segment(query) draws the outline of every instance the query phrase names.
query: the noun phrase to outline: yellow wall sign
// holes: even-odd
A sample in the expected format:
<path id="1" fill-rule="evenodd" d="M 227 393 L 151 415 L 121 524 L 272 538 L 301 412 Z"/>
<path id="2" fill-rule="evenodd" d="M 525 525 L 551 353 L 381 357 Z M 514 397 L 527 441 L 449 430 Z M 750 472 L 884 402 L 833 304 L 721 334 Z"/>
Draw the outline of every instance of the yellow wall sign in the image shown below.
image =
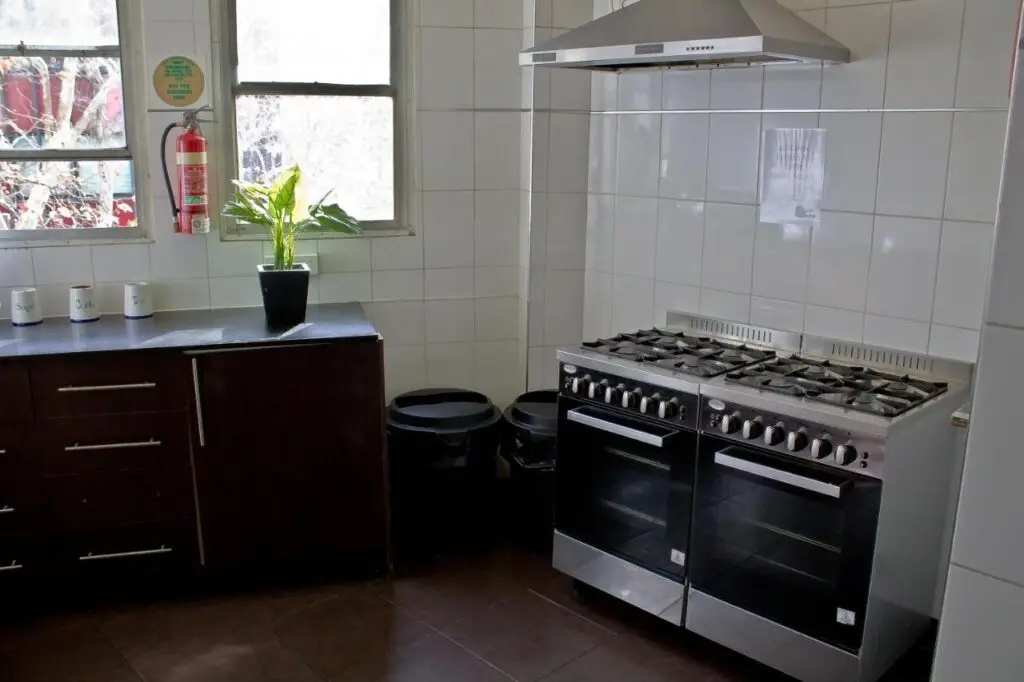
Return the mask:
<path id="1" fill-rule="evenodd" d="M 199 101 L 205 91 L 205 75 L 202 68 L 195 60 L 182 56 L 171 56 L 159 62 L 154 71 L 153 80 L 154 88 L 158 97 L 166 104 L 177 107 L 191 107 Z"/>

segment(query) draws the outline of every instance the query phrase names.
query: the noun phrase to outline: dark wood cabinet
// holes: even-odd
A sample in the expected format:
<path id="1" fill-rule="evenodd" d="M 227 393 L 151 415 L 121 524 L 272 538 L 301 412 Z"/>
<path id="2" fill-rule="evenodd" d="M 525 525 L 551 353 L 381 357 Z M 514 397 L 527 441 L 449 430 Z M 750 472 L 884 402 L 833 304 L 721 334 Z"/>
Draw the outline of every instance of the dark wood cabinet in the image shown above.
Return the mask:
<path id="1" fill-rule="evenodd" d="M 387 559 L 381 344 L 376 339 L 340 343 L 285 346 L 198 353 L 191 356 L 197 393 L 193 440 L 205 564 L 216 568 L 240 565 L 263 566 L 284 563 L 332 564 L 353 561 L 368 567 L 385 568 Z"/>

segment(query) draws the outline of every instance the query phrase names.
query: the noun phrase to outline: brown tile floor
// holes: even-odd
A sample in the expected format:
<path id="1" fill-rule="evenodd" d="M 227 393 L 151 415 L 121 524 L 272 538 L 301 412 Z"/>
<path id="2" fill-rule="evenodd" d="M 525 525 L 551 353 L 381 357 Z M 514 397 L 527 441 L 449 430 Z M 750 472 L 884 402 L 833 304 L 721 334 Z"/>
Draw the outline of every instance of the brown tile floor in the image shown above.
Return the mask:
<path id="1" fill-rule="evenodd" d="M 647 681 L 656 682 L 772 682 L 785 678 L 708 642 L 686 634 L 589 591 L 574 595 L 571 581 L 550 569 L 544 559 L 519 550 L 501 549 L 476 557 L 441 561 L 388 582 L 332 585 L 132 604 L 88 612 L 52 614 L 0 623 L 0 681 L 11 682 L 346 682 L 501 682 L 505 680 L 559 682 Z M 923 646 L 887 676 L 887 682 L 927 682 L 930 656 Z"/>

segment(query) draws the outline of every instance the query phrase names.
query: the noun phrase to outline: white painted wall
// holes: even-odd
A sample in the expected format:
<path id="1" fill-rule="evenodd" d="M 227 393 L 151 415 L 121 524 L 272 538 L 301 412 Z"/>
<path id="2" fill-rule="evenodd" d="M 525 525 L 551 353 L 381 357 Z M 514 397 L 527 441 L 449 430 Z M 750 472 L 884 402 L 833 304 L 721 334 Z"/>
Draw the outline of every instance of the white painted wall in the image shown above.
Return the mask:
<path id="1" fill-rule="evenodd" d="M 975 361 L 990 259 L 1008 102 L 1008 88 L 1017 0 L 781 0 L 801 16 L 852 48 L 855 61 L 842 66 L 745 68 L 713 71 L 593 75 L 593 110 L 684 110 L 688 113 L 592 116 L 591 124 L 584 337 L 664 323 L 667 309 Z M 812 227 L 758 223 L 760 142 L 764 130 L 788 127 L 826 129 L 826 184 L 822 220 Z M 806 113 L 772 113 L 782 108 Z"/>
<path id="2" fill-rule="evenodd" d="M 409 35 L 416 59 L 417 146 L 413 208 L 415 236 L 318 241 L 299 250 L 317 249 L 321 274 L 313 278 L 310 297 L 313 302 L 363 301 L 385 338 L 388 394 L 429 385 L 474 386 L 504 404 L 523 389 L 526 375 L 517 351 L 520 183 L 520 78 L 516 55 L 522 42 L 523 5 L 505 0 L 423 0 L 409 3 L 415 17 Z M 261 305 L 254 265 L 262 261 L 263 247 L 259 242 L 221 242 L 217 233 L 204 237 L 174 235 L 169 226 L 163 183 L 155 153 L 150 164 L 136 170 L 151 205 L 141 209 L 157 219 L 146 226 L 153 238 L 152 244 L 46 247 L 0 250 L 0 300 L 9 301 L 10 288 L 33 285 L 40 288 L 45 315 L 67 315 L 67 285 L 96 282 L 103 312 L 120 313 L 123 281 L 149 280 L 154 283 L 156 307 L 163 310 Z M 220 49 L 223 36 L 211 27 L 210 0 L 143 0 L 144 23 L 141 27 L 146 53 L 154 55 L 182 52 L 212 56 Z M 164 126 L 178 116 L 169 113 L 136 112 L 142 140 L 154 153 Z M 229 97 L 214 84 L 217 124 L 205 126 L 213 151 L 223 135 Z M 213 204 L 219 207 L 224 193 L 214 186 Z M 9 305 L 2 306 L 0 316 L 9 315 Z"/>

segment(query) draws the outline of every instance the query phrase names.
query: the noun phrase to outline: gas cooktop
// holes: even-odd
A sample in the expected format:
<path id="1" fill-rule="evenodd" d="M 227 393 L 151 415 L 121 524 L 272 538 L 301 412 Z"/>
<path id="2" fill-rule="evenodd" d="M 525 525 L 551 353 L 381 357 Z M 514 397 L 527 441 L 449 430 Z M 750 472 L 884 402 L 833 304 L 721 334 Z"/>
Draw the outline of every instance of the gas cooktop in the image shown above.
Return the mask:
<path id="1" fill-rule="evenodd" d="M 655 328 L 582 343 L 584 349 L 594 351 L 616 358 L 644 363 L 703 378 L 710 378 L 776 357 L 775 351 L 759 349 L 740 344 L 730 344 L 712 338 L 695 336 Z"/>
<path id="2" fill-rule="evenodd" d="M 828 361 L 818 361 L 794 355 L 790 357 L 776 357 L 755 366 L 742 368 L 726 375 L 725 381 L 841 407 L 888 418 L 893 418 L 946 392 L 948 385 L 942 382 L 931 382 L 904 375 L 891 374 L 864 367 L 843 365 Z"/>

